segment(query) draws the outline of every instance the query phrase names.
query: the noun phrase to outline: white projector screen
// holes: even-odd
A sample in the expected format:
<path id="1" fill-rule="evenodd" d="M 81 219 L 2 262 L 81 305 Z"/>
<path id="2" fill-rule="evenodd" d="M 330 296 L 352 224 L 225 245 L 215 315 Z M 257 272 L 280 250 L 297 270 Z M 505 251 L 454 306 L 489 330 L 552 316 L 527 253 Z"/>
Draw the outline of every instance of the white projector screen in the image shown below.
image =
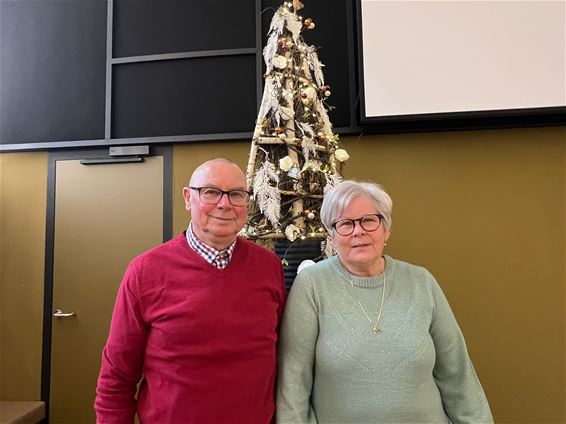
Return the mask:
<path id="1" fill-rule="evenodd" d="M 533 0 L 523 1 L 501 0 L 449 0 L 445 1 L 361 0 L 361 30 L 363 98 L 362 105 L 362 120 L 378 117 L 478 111 L 488 111 L 559 107 L 566 106 L 566 0 Z"/>

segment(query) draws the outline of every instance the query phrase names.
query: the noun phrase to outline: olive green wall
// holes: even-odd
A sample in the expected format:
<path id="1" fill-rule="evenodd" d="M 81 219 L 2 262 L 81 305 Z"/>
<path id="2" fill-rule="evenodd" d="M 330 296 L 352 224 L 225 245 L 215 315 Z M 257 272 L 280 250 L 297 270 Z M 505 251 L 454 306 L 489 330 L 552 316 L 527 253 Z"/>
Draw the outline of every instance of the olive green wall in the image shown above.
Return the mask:
<path id="1" fill-rule="evenodd" d="M 566 128 L 552 128 L 344 137 L 341 142 L 351 156 L 343 172 L 347 178 L 368 179 L 383 184 L 394 200 L 393 230 L 386 252 L 401 259 L 426 266 L 434 273 L 446 293 L 465 335 L 474 364 L 489 398 L 497 422 L 514 423 L 566 423 L 565 403 L 566 267 Z M 249 143 L 244 141 L 239 143 L 227 143 L 174 146 L 174 232 L 181 231 L 188 223 L 180 192 L 195 167 L 206 159 L 221 156 L 233 159 L 245 169 Z"/>
<path id="2" fill-rule="evenodd" d="M 463 329 L 474 364 L 487 393 L 498 423 L 566 423 L 565 403 L 566 361 L 565 337 L 566 330 L 566 127 L 550 128 L 346 137 L 341 141 L 351 156 L 345 168 L 345 177 L 372 180 L 382 183 L 394 199 L 393 230 L 386 252 L 396 257 L 426 266 L 434 273 L 442 286 Z M 2 176 L 0 209 L 1 251 L 1 366 L 0 379 L 1 395 L 37 398 L 39 392 L 47 155 L 42 153 L 0 154 Z M 245 168 L 250 143 L 242 142 L 176 145 L 173 151 L 173 227 L 176 234 L 186 226 L 188 219 L 181 197 L 181 190 L 195 167 L 206 159 L 221 156 L 232 159 Z"/>
<path id="3" fill-rule="evenodd" d="M 44 271 L 45 223 L 46 212 L 47 153 L 0 154 L 0 399 L 15 400 L 39 400 L 40 396 Z"/>
<path id="4" fill-rule="evenodd" d="M 428 267 L 443 287 L 464 332 L 472 358 L 492 406 L 496 422 L 566 423 L 565 361 L 566 213 L 566 128 L 561 128 L 529 129 L 362 137 L 358 139 L 345 139 L 344 144 L 351 156 L 344 173 L 349 177 L 375 180 L 384 185 L 394 200 L 393 231 L 387 249 L 393 256 Z"/>

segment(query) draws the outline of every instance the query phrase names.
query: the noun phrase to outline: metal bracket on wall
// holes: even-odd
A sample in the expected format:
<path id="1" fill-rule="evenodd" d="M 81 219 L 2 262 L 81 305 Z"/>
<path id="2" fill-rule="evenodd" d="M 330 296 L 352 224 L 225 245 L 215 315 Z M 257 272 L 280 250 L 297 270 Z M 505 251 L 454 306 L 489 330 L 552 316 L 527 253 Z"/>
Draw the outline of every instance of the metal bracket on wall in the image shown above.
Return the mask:
<path id="1" fill-rule="evenodd" d="M 86 165 L 112 164 L 121 163 L 126 163 L 143 162 L 143 156 L 149 155 L 149 145 L 139 145 L 137 146 L 114 146 L 109 148 L 109 158 L 101 158 L 81 159 L 79 164 Z"/>
<path id="2" fill-rule="evenodd" d="M 143 162 L 143 157 L 124 157 L 122 158 L 106 158 L 84 159 L 80 160 L 80 164 L 85 165 L 113 164 L 120 163 L 124 163 Z"/>

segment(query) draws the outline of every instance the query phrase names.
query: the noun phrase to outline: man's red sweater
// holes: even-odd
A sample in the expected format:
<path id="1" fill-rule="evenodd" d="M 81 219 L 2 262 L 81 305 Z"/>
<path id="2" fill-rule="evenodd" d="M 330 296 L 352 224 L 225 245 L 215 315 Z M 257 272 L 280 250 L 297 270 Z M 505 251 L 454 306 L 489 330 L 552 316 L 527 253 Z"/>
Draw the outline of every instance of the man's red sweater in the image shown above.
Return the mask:
<path id="1" fill-rule="evenodd" d="M 282 267 L 279 259 L 271 252 L 239 237 L 228 268 L 218 270 L 188 246 L 184 232 L 174 239 L 145 253 L 133 260 L 127 269 L 118 293 L 107 345 L 104 349 L 95 405 L 98 423 L 132 423 L 136 409 L 142 423 L 254 423 L 270 423 L 274 411 L 274 393 L 277 333 L 285 299 Z M 142 378 L 136 402 L 136 385 Z"/>

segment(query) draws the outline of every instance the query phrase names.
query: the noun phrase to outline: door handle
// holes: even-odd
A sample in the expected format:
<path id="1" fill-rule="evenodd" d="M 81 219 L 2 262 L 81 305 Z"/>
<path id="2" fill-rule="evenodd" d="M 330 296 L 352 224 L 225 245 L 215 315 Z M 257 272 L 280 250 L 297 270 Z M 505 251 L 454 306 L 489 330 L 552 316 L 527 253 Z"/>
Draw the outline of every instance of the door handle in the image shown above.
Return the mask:
<path id="1" fill-rule="evenodd" d="M 74 316 L 76 315 L 75 312 L 72 312 L 66 313 L 57 308 L 53 314 L 54 317 L 61 318 Z"/>

